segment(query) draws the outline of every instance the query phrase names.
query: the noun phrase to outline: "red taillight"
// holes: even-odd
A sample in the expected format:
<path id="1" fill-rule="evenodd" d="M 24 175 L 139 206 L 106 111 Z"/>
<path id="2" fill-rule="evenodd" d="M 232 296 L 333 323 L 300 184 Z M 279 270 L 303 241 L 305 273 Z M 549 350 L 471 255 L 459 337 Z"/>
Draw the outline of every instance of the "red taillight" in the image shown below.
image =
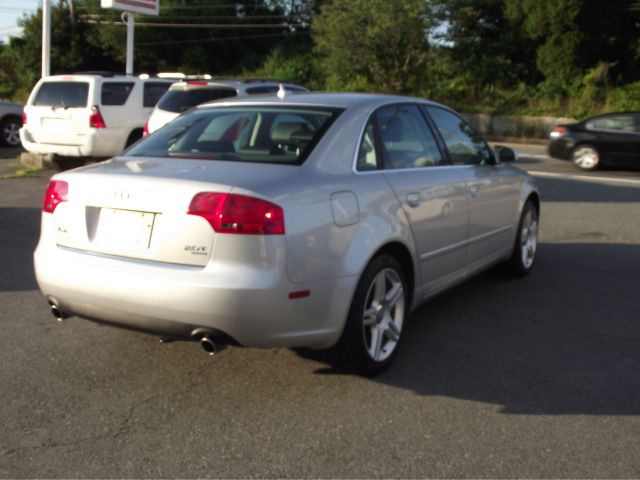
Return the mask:
<path id="1" fill-rule="evenodd" d="M 49 182 L 43 201 L 42 212 L 53 213 L 59 204 L 68 200 L 68 184 L 66 181 L 53 180 Z"/>
<path id="2" fill-rule="evenodd" d="M 22 124 L 25 125 L 27 124 L 27 116 L 26 112 L 23 111 L 22 116 Z"/>
<path id="3" fill-rule="evenodd" d="M 92 106 L 91 108 L 92 112 L 89 118 L 89 123 L 91 128 L 98 128 L 96 129 L 106 128 L 106 125 L 100 111 L 98 106 Z"/>
<path id="4" fill-rule="evenodd" d="M 149 129 L 148 122 L 149 121 L 145 122 L 143 129 L 143 137 L 145 137 L 149 135 Z"/>
<path id="5" fill-rule="evenodd" d="M 195 195 L 189 206 L 188 214 L 204 217 L 217 233 L 265 235 L 280 235 L 285 233 L 284 216 L 282 208 L 268 201 L 238 194 L 231 194 L 211 192 L 202 192 Z"/>
<path id="6" fill-rule="evenodd" d="M 205 86 L 209 84 L 205 81 L 187 81 L 186 83 L 187 85 L 198 86 Z"/>
<path id="7" fill-rule="evenodd" d="M 558 138 L 563 136 L 568 133 L 568 129 L 565 127 L 559 126 L 555 126 L 551 131 L 549 135 L 552 138 Z"/>

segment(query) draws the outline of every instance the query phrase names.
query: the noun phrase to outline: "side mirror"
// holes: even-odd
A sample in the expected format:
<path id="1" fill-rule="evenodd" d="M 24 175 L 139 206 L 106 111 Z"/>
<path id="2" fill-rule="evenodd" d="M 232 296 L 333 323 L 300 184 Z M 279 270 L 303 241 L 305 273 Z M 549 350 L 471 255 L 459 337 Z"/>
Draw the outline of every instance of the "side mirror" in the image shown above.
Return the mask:
<path id="1" fill-rule="evenodd" d="M 517 159 L 517 153 L 512 149 L 508 147 L 502 146 L 495 146 L 494 149 L 497 159 L 499 163 L 504 163 L 515 162 Z"/>

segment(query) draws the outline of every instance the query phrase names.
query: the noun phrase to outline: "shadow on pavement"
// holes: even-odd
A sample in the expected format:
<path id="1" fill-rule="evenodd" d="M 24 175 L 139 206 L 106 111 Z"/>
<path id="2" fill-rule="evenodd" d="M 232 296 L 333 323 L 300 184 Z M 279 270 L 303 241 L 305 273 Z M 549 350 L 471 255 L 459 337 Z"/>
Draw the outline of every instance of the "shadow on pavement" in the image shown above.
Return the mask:
<path id="1" fill-rule="evenodd" d="M 640 280 L 640 245 L 606 244 L 541 244 L 537 265 L 531 275 L 521 280 L 508 279 L 499 269 L 493 269 L 428 302 L 409 317 L 402 346 L 392 366 L 372 381 L 414 391 L 421 395 L 449 397 L 496 405 L 502 413 L 533 414 L 640 415 L 640 301 L 636 290 Z M 317 373 L 345 373 L 321 368 Z"/>

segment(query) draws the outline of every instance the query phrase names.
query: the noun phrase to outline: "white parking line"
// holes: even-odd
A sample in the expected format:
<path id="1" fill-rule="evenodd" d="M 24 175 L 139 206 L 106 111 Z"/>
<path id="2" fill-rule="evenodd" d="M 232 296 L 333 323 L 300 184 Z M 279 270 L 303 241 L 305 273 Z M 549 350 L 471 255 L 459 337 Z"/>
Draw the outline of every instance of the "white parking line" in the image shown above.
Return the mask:
<path id="1" fill-rule="evenodd" d="M 636 186 L 640 186 L 640 179 L 632 179 L 611 177 L 591 176 L 557 173 L 534 171 L 528 171 L 529 174 L 536 177 L 553 178 L 572 180 L 585 181 L 599 183 L 616 183 Z"/>
<path id="2" fill-rule="evenodd" d="M 518 153 L 518 157 L 521 158 L 526 158 L 541 159 L 545 160 L 551 158 L 547 155 L 543 154 L 534 154 L 522 153 Z"/>

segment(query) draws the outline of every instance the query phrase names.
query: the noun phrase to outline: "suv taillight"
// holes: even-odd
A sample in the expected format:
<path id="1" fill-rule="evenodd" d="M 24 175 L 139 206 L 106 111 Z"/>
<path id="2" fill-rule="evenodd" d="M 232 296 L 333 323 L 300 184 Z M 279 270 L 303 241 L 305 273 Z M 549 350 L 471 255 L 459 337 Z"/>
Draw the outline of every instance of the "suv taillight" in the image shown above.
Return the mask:
<path id="1" fill-rule="evenodd" d="M 145 137 L 149 135 L 149 129 L 148 120 L 147 120 L 144 125 L 143 130 L 143 137 Z"/>
<path id="2" fill-rule="evenodd" d="M 90 108 L 92 112 L 89 118 L 89 125 L 91 128 L 95 128 L 99 129 L 102 128 L 106 128 L 106 125 L 99 109 L 99 107 L 94 105 Z"/>
<path id="3" fill-rule="evenodd" d="M 189 206 L 188 214 L 200 216 L 206 219 L 217 233 L 260 235 L 281 235 L 285 233 L 284 216 L 282 208 L 268 201 L 243 195 L 212 192 L 200 192 L 194 196 Z"/>
<path id="4" fill-rule="evenodd" d="M 53 213 L 59 204 L 68 200 L 68 185 L 67 181 L 54 180 L 50 181 L 45 194 L 43 202 L 42 212 Z"/>
<path id="5" fill-rule="evenodd" d="M 22 124 L 25 125 L 27 124 L 27 116 L 26 112 L 23 111 L 22 116 Z"/>

